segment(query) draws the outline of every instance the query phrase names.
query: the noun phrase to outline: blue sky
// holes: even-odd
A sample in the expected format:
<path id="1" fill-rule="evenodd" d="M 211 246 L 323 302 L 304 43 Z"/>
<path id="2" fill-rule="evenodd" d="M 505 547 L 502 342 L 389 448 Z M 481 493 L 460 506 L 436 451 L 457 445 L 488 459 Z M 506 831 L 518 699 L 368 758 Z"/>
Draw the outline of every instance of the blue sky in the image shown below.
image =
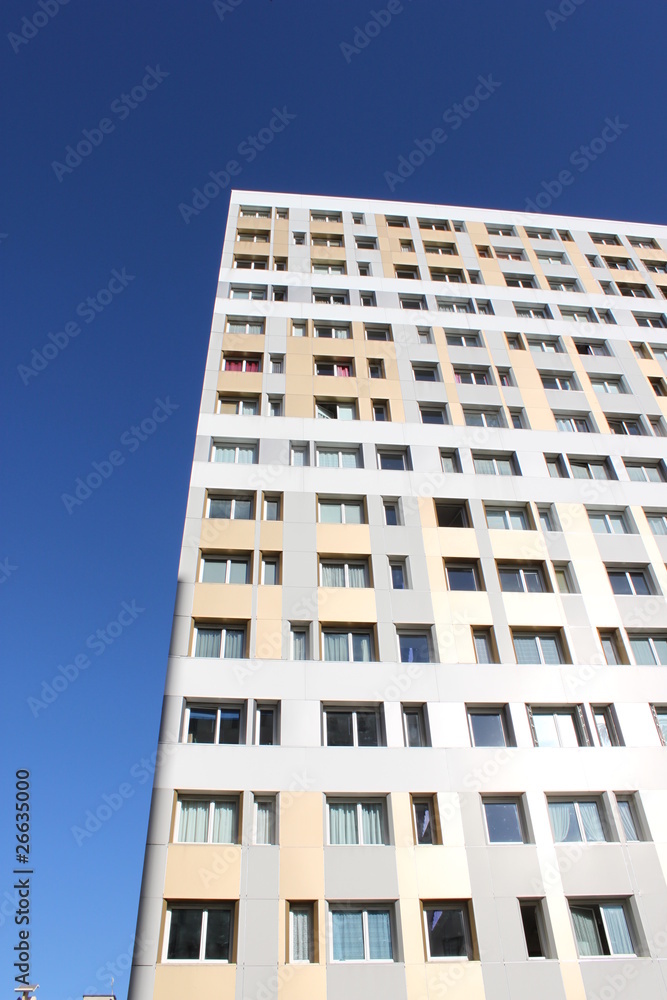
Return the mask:
<path id="1" fill-rule="evenodd" d="M 33 818 L 32 972 L 44 1000 L 60 1000 L 109 989 L 110 964 L 116 966 L 115 992 L 123 999 L 138 900 L 148 808 L 190 465 L 228 199 L 227 190 L 187 222 L 180 207 L 232 158 L 240 164 L 236 187 L 524 209 L 538 193 L 550 191 L 551 211 L 665 223 L 665 117 L 656 105 L 664 87 L 665 4 L 654 0 L 632 6 L 617 0 L 552 0 L 392 0 L 367 3 L 362 0 L 173 0 L 87 4 L 79 0 L 5 0 L 0 17 L 0 80 L 5 150 L 0 198 L 4 424 L 0 583 L 4 675 L 1 788 L 5 832 L 0 869 L 0 947 L 9 990 L 15 942 L 12 887 L 14 771 L 31 769 Z M 395 181 L 399 162 L 441 126 L 448 135 L 410 176 Z M 268 125 L 276 110 L 294 118 L 253 160 L 238 147 Z M 617 135 L 598 156 L 575 152 L 602 135 L 607 118 L 617 124 Z M 465 119 L 456 110 L 481 82 L 494 91 Z M 61 500 L 97 468 L 101 485 L 77 503 Z M 109 816 L 90 837 L 80 833 L 87 815 L 106 805 Z M 559 194 L 553 182 L 568 167 L 573 179 Z M 357 30 L 371 20 L 379 13 L 366 45 Z M 65 151 L 86 138 L 80 163 Z"/>

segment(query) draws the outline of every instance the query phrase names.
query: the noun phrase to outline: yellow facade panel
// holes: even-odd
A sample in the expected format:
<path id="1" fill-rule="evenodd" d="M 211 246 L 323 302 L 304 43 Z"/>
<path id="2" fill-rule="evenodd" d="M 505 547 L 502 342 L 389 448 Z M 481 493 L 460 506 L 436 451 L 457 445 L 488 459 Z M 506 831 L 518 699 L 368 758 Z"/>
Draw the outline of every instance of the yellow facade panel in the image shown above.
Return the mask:
<path id="1" fill-rule="evenodd" d="M 168 900 L 204 900 L 215 899 L 219 900 L 238 899 L 240 890 L 241 845 L 225 844 L 170 844 L 168 847 L 164 894 Z"/>
<path id="2" fill-rule="evenodd" d="M 245 620 L 250 619 L 252 608 L 252 585 L 219 584 L 215 583 L 197 583 L 194 588 L 193 609 L 192 614 L 195 619 L 216 619 Z"/>

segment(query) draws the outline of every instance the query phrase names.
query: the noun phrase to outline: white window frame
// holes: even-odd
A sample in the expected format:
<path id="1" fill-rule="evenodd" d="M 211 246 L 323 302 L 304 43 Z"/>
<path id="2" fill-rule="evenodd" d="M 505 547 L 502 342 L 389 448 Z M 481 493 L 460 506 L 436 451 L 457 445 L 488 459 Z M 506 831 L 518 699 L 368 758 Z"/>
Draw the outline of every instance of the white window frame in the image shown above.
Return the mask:
<path id="1" fill-rule="evenodd" d="M 183 725 L 181 742 L 187 745 L 200 745 L 217 746 L 222 745 L 233 746 L 246 744 L 246 727 L 247 707 L 245 701 L 232 701 L 223 703 L 208 704 L 193 702 L 186 702 L 183 718 Z M 194 711 L 215 711 L 216 719 L 213 743 L 208 744 L 197 744 L 189 740 L 190 713 Z M 230 710 L 239 711 L 239 739 L 238 744 L 220 744 L 221 712 Z"/>
<path id="2" fill-rule="evenodd" d="M 280 554 L 262 554 L 261 571 L 261 583 L 265 586 L 281 586 L 280 571 Z M 266 584 L 266 569 L 267 565 L 275 566 L 275 582 L 271 584 Z"/>
<path id="3" fill-rule="evenodd" d="M 240 795 L 228 795 L 211 797 L 207 795 L 188 794 L 178 796 L 174 827 L 174 843 L 203 844 L 238 844 L 240 827 Z M 189 802 L 204 802 L 208 802 L 207 836 L 206 840 L 198 841 L 186 841 L 180 839 L 180 829 L 182 810 L 182 804 Z M 230 841 L 213 841 L 214 812 L 216 804 L 232 802 L 235 807 L 234 840 Z"/>
<path id="4" fill-rule="evenodd" d="M 213 520 L 240 520 L 249 521 L 254 520 L 255 498 L 255 493 L 234 495 L 233 496 L 221 494 L 217 495 L 215 493 L 207 495 L 206 508 L 206 518 L 211 518 L 210 510 L 212 501 L 217 500 L 229 500 L 231 504 L 230 518 L 213 518 Z M 250 501 L 251 507 L 251 516 L 248 518 L 239 518 L 235 517 L 237 501 Z"/>
<path id="5" fill-rule="evenodd" d="M 376 749 L 385 746 L 383 723 L 383 718 L 381 708 L 378 704 L 365 705 L 361 704 L 350 705 L 326 704 L 323 708 L 323 746 L 329 746 L 327 739 L 327 713 L 350 713 L 352 717 L 352 731 L 353 741 L 352 746 L 356 749 Z M 358 740 L 358 731 L 357 716 L 358 712 L 375 714 L 376 720 L 376 729 L 378 740 L 376 747 L 360 747 Z M 335 749 L 351 749 L 348 747 L 335 747 Z M 338 662 L 336 661 L 324 661 L 328 662 Z"/>
<path id="6" fill-rule="evenodd" d="M 475 331 L 463 331 L 448 331 L 446 334 L 446 341 L 448 346 L 459 347 L 481 347 L 481 341 L 479 332 Z M 460 344 L 456 342 L 460 340 Z"/>
<path id="7" fill-rule="evenodd" d="M 278 823 L 279 812 L 278 805 L 278 795 L 270 793 L 253 793 L 253 824 L 252 843 L 256 846 L 276 846 L 279 844 Z M 259 842 L 257 838 L 258 818 L 258 805 L 262 802 L 270 802 L 273 814 L 273 841 L 269 843 Z"/>
<path id="8" fill-rule="evenodd" d="M 351 331 L 349 325 L 339 325 L 324 323 L 314 323 L 314 337 L 319 339 L 347 340 L 351 339 Z M 329 331 L 324 333 L 321 331 Z"/>
<path id="9" fill-rule="evenodd" d="M 567 744 L 563 744 L 558 720 L 560 716 L 569 716 L 577 739 L 577 747 L 590 746 L 582 705 L 560 707 L 526 705 L 530 724 L 534 747 L 539 749 L 540 747 L 537 741 L 537 734 L 533 720 L 536 715 L 552 717 L 559 743 L 559 749 L 572 749 Z M 540 749 L 554 749 L 549 747 L 543 747 Z"/>
<path id="10" fill-rule="evenodd" d="M 549 806 L 552 802 L 557 803 L 573 805 L 580 836 L 579 841 L 572 842 L 585 844 L 590 843 L 598 844 L 611 842 L 611 839 L 607 815 L 601 797 L 594 795 L 587 795 L 572 797 L 557 795 L 551 795 L 546 798 Z M 581 816 L 580 803 L 594 803 L 597 809 L 598 817 L 604 836 L 603 841 L 587 840 L 585 827 Z M 556 841 L 553 826 L 551 826 L 553 839 L 555 844 L 570 843 L 569 841 Z M 549 814 L 550 824 L 552 820 Z"/>
<path id="11" fill-rule="evenodd" d="M 527 507 L 524 505 L 513 505 L 501 506 L 493 504 L 485 504 L 485 514 L 487 521 L 487 525 L 490 530 L 508 530 L 519 531 L 532 530 L 531 523 Z M 503 527 L 494 526 L 489 525 L 488 517 L 489 512 L 503 516 Z M 513 524 L 512 517 L 518 515 L 523 518 L 524 524 L 518 527 Z"/>
<path id="12" fill-rule="evenodd" d="M 202 913 L 199 957 L 196 959 L 168 958 L 172 913 L 172 904 L 168 904 L 165 919 L 165 923 L 162 962 L 169 965 L 174 964 L 193 965 L 204 962 L 208 965 L 227 965 L 231 963 L 234 949 L 235 902 L 221 902 L 210 900 L 201 904 L 180 902 L 173 907 L 177 909 L 189 909 L 196 910 Z M 230 911 L 230 933 L 229 948 L 230 958 L 224 959 L 205 959 L 208 915 L 209 909 L 224 909 Z"/>
<path id="13" fill-rule="evenodd" d="M 297 662 L 301 662 L 310 659 L 310 635 L 311 629 L 309 625 L 304 623 L 292 623 L 290 627 L 290 660 Z M 305 656 L 303 658 L 299 657 L 295 657 L 294 635 L 297 634 L 304 637 Z"/>
<path id="14" fill-rule="evenodd" d="M 254 441 L 234 442 L 224 442 L 214 441 L 212 447 L 212 456 L 211 461 L 217 464 L 252 465 L 257 464 L 258 443 L 255 439 Z M 216 455 L 219 450 L 228 450 L 234 448 L 234 462 L 228 462 L 226 463 L 221 460 L 216 459 Z M 239 455 L 241 450 L 252 450 L 252 461 L 244 463 L 239 462 Z"/>
<path id="15" fill-rule="evenodd" d="M 611 565 L 606 566 L 608 574 L 612 573 L 617 576 L 623 575 L 631 591 L 631 595 L 618 594 L 614 591 L 612 583 L 611 576 L 609 576 L 609 581 L 612 592 L 616 597 L 631 596 L 647 597 L 655 594 L 655 586 L 652 579 L 649 567 L 647 566 L 628 567 Z M 642 578 L 647 589 L 648 593 L 637 593 L 635 583 L 633 577 L 638 575 Z"/>
<path id="16" fill-rule="evenodd" d="M 370 572 L 368 559 L 359 558 L 357 559 L 345 559 L 324 557 L 319 559 L 319 575 L 320 579 L 319 586 L 324 588 L 323 577 L 325 567 L 330 566 L 343 567 L 345 581 L 343 585 L 344 589 L 366 589 L 370 587 Z M 349 572 L 351 567 L 356 569 L 362 567 L 364 568 L 365 588 L 360 588 L 352 587 L 349 581 Z"/>
<path id="17" fill-rule="evenodd" d="M 380 903 L 374 904 L 369 904 L 361 902 L 352 904 L 342 904 L 337 902 L 334 904 L 330 904 L 328 918 L 331 945 L 330 950 L 330 962 L 337 965 L 363 964 L 376 965 L 381 964 L 385 965 L 396 962 L 395 924 L 395 906 L 393 902 L 384 904 Z M 335 960 L 334 954 L 333 913 L 341 910 L 361 911 L 362 915 L 364 958 L 353 960 Z M 389 917 L 391 934 L 391 945 L 392 957 L 388 959 L 370 959 L 369 954 L 368 911 L 388 913 Z"/>
<path id="18" fill-rule="evenodd" d="M 325 663 L 344 663 L 375 662 L 375 650 L 374 633 L 372 627 L 366 628 L 361 626 L 348 629 L 335 627 L 330 625 L 323 625 L 321 631 L 321 660 Z M 326 660 L 324 654 L 324 636 L 332 634 L 347 636 L 347 648 L 348 658 L 345 660 Z M 353 635 L 361 635 L 369 637 L 371 656 L 371 661 L 358 660 L 354 660 L 350 654 L 354 653 L 353 644 Z"/>
<path id="19" fill-rule="evenodd" d="M 481 455 L 473 453 L 473 465 L 476 475 L 488 474 L 500 476 L 511 476 L 518 475 L 514 459 L 512 455 Z M 490 460 L 493 465 L 493 473 L 478 472 L 476 465 L 477 459 L 486 461 Z M 509 472 L 501 471 L 499 464 L 500 461 L 509 463 Z"/>
<path id="20" fill-rule="evenodd" d="M 318 523 L 333 524 L 347 524 L 346 515 L 346 508 L 348 507 L 360 509 L 360 521 L 349 521 L 350 524 L 358 525 L 366 523 L 365 516 L 364 504 L 363 500 L 357 500 L 339 499 L 324 497 L 318 497 Z M 321 516 L 321 512 L 322 506 L 329 507 L 340 507 L 341 521 L 322 521 Z"/>
<path id="21" fill-rule="evenodd" d="M 230 298 L 234 300 L 247 301 L 266 301 L 267 297 L 267 286 L 232 286 L 230 290 Z"/>
<path id="22" fill-rule="evenodd" d="M 558 665 L 562 665 L 567 663 L 565 650 L 561 636 L 560 631 L 557 629 L 542 632 L 530 630 L 512 630 L 513 646 L 515 634 L 519 637 L 529 637 L 535 638 L 539 660 L 537 661 L 540 665 L 551 666 L 555 665 L 547 662 L 542 649 L 542 638 L 546 637 L 555 639 L 559 656 Z M 530 664 L 520 664 L 517 657 L 517 664 L 523 666 L 527 666 Z"/>
<path id="23" fill-rule="evenodd" d="M 314 932 L 315 918 L 314 914 L 316 903 L 309 901 L 299 901 L 289 902 L 289 963 L 303 966 L 315 963 L 315 947 Z M 296 959 L 294 956 L 294 946 L 295 934 L 293 924 L 293 910 L 304 911 L 308 912 L 308 943 L 309 957 L 306 959 Z"/>
<path id="24" fill-rule="evenodd" d="M 260 318 L 246 319 L 228 316 L 225 329 L 225 332 L 237 335 L 264 335 L 264 320 Z M 243 326 L 243 330 L 237 329 L 233 331 L 232 326 L 240 327 Z M 254 327 L 260 327 L 260 329 L 251 329 Z"/>
<path id="25" fill-rule="evenodd" d="M 246 658 L 248 635 L 247 625 L 243 623 L 238 624 L 230 624 L 229 626 L 213 624 L 209 625 L 194 625 L 193 632 L 192 657 L 196 656 L 197 637 L 199 629 L 210 631 L 221 631 L 220 652 L 220 659 L 227 659 L 224 655 L 226 636 L 227 631 L 243 631 L 244 635 L 244 640 L 243 645 L 244 649 L 242 658 Z M 216 657 L 211 657 L 208 659 L 213 659 Z"/>
<path id="26" fill-rule="evenodd" d="M 259 701 L 255 702 L 254 711 L 253 745 L 258 746 L 280 746 L 280 702 L 275 702 Z M 267 744 L 260 743 L 261 723 L 261 713 L 271 710 L 272 714 L 272 744 Z"/>
<path id="27" fill-rule="evenodd" d="M 473 960 L 473 952 L 469 910 L 467 901 L 458 902 L 446 900 L 439 902 L 430 900 L 422 905 L 422 915 L 426 948 L 426 959 L 430 962 L 463 962 Z M 445 909 L 461 911 L 463 916 L 464 939 L 466 955 L 458 956 L 431 956 L 430 940 L 427 919 L 427 913 L 432 910 L 447 910 Z"/>
<path id="28" fill-rule="evenodd" d="M 362 847 L 366 846 L 375 847 L 390 846 L 390 841 L 387 804 L 386 796 L 366 796 L 358 798 L 342 795 L 332 795 L 326 797 L 326 826 L 327 846 L 334 847 L 349 847 L 353 846 Z M 332 804 L 354 806 L 356 813 L 357 842 L 353 844 L 333 844 L 331 837 L 330 808 Z M 381 844 L 365 844 L 363 837 L 363 806 L 368 804 L 380 805 L 382 812 L 381 822 L 383 839 Z"/>
<path id="29" fill-rule="evenodd" d="M 359 448 L 339 448 L 323 446 L 316 446 L 316 463 L 317 467 L 328 468 L 336 468 L 340 469 L 347 468 L 362 468 L 361 457 L 361 453 Z M 319 457 L 321 453 L 330 454 L 337 454 L 338 458 L 338 466 L 321 466 L 319 462 Z M 343 466 L 343 455 L 354 455 L 357 459 L 355 466 Z"/>
<path id="30" fill-rule="evenodd" d="M 207 562 L 212 563 L 225 564 L 225 576 L 224 585 L 230 585 L 230 579 L 232 563 L 245 563 L 246 569 L 246 584 L 233 584 L 234 586 L 241 585 L 248 585 L 251 581 L 251 555 L 244 553 L 238 552 L 230 554 L 203 554 L 200 561 L 199 583 L 204 583 L 205 566 Z"/>
<path id="31" fill-rule="evenodd" d="M 401 704 L 404 742 L 406 748 L 414 749 L 418 748 L 422 748 L 430 746 L 430 741 L 428 737 L 428 730 L 426 714 L 427 710 L 426 705 L 422 704 Z M 410 744 L 409 739 L 408 716 L 416 716 L 418 723 L 420 742 L 416 745 Z"/>
<path id="32" fill-rule="evenodd" d="M 229 356 L 226 355 L 223 359 L 223 371 L 233 374 L 238 374 L 242 373 L 251 374 L 261 374 L 262 370 L 261 360 L 261 356 L 243 356 L 239 357 Z M 230 362 L 235 362 L 240 360 L 242 365 L 241 371 L 233 371 L 226 366 Z M 251 361 L 259 363 L 256 371 L 247 372 L 247 363 Z"/>
<path id="33" fill-rule="evenodd" d="M 247 416 L 256 416 L 260 415 L 260 401 L 259 397 L 237 397 L 219 396 L 217 406 L 217 414 L 223 414 L 222 403 L 235 405 L 235 413 L 225 413 L 226 416 L 236 415 Z M 246 407 L 251 411 L 246 413 Z"/>
<path id="34" fill-rule="evenodd" d="M 505 562 L 503 561 L 497 564 L 499 580 L 502 593 L 519 593 L 516 591 L 505 591 L 502 586 L 501 571 L 509 571 L 518 573 L 522 589 L 520 592 L 528 594 L 545 593 L 549 592 L 548 578 L 543 563 L 525 564 Z M 540 581 L 541 587 L 539 591 L 530 590 L 526 584 L 526 573 L 535 573 Z"/>

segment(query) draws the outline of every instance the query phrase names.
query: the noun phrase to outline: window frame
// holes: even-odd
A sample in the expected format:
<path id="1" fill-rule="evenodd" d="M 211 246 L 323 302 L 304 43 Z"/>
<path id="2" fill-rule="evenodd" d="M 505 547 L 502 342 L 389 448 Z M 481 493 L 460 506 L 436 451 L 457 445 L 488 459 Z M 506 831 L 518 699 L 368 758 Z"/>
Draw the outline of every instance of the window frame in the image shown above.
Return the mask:
<path id="1" fill-rule="evenodd" d="M 422 922 L 424 930 L 426 953 L 426 961 L 431 962 L 472 961 L 474 957 L 474 952 L 470 918 L 470 900 L 447 900 L 439 901 L 429 900 L 422 902 Z M 459 911 L 462 917 L 464 955 L 433 955 L 427 915 L 432 910 L 442 911 L 446 910 Z"/>
<path id="2" fill-rule="evenodd" d="M 163 946 L 161 960 L 165 964 L 176 964 L 193 965 L 199 963 L 226 965 L 233 963 L 235 940 L 234 936 L 236 907 L 234 901 L 207 900 L 200 903 L 193 901 L 173 903 L 168 901 L 166 909 Z M 172 917 L 173 911 L 189 910 L 201 912 L 199 957 L 195 958 L 169 957 L 171 943 Z M 229 937 L 227 958 L 206 959 L 208 915 L 210 910 L 229 912 Z"/>

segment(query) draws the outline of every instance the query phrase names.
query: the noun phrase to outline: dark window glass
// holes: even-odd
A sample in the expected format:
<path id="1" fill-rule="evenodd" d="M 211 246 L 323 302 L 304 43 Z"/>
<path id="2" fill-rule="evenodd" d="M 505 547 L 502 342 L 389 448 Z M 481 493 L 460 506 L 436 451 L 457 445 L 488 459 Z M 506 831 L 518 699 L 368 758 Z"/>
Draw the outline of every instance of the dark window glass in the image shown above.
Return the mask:
<path id="1" fill-rule="evenodd" d="M 274 741 L 274 709 L 260 709 L 259 716 L 259 741 L 260 745 L 273 745 Z"/>
<path id="2" fill-rule="evenodd" d="M 464 917 L 462 909 L 458 908 L 438 909 L 433 908 L 426 911 L 426 917 L 431 957 L 466 957 L 468 953 L 466 941 Z"/>
<path id="3" fill-rule="evenodd" d="M 485 810 L 490 843 L 522 843 L 523 839 L 518 806 L 517 802 L 485 802 Z"/>
<path id="4" fill-rule="evenodd" d="M 530 958 L 541 957 L 546 957 L 542 944 L 540 933 L 538 917 L 538 908 L 537 904 L 523 903 L 520 906 L 526 944 L 528 955 Z"/>
<path id="5" fill-rule="evenodd" d="M 348 712 L 327 712 L 326 720 L 327 728 L 327 746 L 353 746 L 353 730 L 352 713 Z"/>
<path id="6" fill-rule="evenodd" d="M 376 712 L 367 712 L 359 711 L 357 715 L 358 746 L 362 747 L 379 746 L 378 722 Z"/>
<path id="7" fill-rule="evenodd" d="M 222 744 L 238 744 L 240 735 L 240 718 L 241 714 L 239 709 L 223 709 L 220 713 L 220 729 L 219 742 Z"/>
<path id="8" fill-rule="evenodd" d="M 190 713 L 188 734 L 190 743 L 205 743 L 212 744 L 215 738 L 216 718 L 217 714 L 215 710 L 208 711 L 191 709 Z"/>
<path id="9" fill-rule="evenodd" d="M 450 589 L 454 591 L 474 591 L 478 589 L 475 568 L 472 566 L 462 566 L 458 567 L 450 566 L 447 570 Z"/>
<path id="10" fill-rule="evenodd" d="M 414 807 L 417 844 L 433 844 L 433 832 L 431 812 L 431 806 L 429 802 L 415 802 Z"/>
<path id="11" fill-rule="evenodd" d="M 501 713 L 471 712 L 470 719 L 474 745 L 481 747 L 501 747 L 506 745 L 506 740 Z"/>
<path id="12" fill-rule="evenodd" d="M 427 635 L 419 635 L 401 634 L 399 639 L 401 658 L 401 662 L 430 662 L 430 657 L 428 639 Z"/>
<path id="13" fill-rule="evenodd" d="M 168 950 L 168 959 L 195 960 L 199 959 L 200 949 L 202 917 L 202 910 L 184 908 L 182 909 L 172 909 Z"/>

